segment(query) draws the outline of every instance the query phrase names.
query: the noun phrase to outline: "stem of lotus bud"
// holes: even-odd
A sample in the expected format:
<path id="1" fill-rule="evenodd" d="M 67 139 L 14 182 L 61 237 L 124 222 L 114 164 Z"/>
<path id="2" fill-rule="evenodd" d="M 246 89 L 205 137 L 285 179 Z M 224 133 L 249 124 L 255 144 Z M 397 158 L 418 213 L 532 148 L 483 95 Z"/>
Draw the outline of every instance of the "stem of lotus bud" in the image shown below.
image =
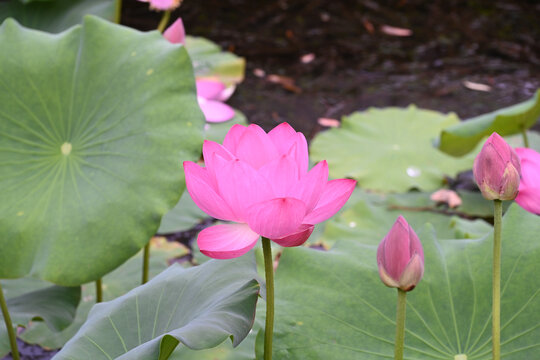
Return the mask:
<path id="1" fill-rule="evenodd" d="M 141 284 L 144 284 L 148 282 L 149 278 L 149 268 L 150 248 L 150 242 L 148 242 L 145 246 L 143 252 L 143 260 L 142 279 Z"/>
<path id="2" fill-rule="evenodd" d="M 159 24 L 157 28 L 157 30 L 163 33 L 168 23 L 170 18 L 171 12 L 172 11 L 168 10 L 164 12 Z"/>
<path id="3" fill-rule="evenodd" d="M 493 360 L 500 360 L 500 298 L 501 276 L 501 234 L 502 212 L 502 200 L 494 200 L 494 232 L 493 255 L 493 278 L 492 282 L 493 286 L 492 315 L 492 350 Z"/>
<path id="4" fill-rule="evenodd" d="M 102 279 L 100 278 L 95 281 L 96 289 L 96 303 L 99 303 L 103 301 L 102 284 Z"/>
<path id="5" fill-rule="evenodd" d="M 405 329 L 406 307 L 406 298 L 407 292 L 397 288 L 398 294 L 397 306 L 396 323 L 396 332 L 395 345 L 394 360 L 403 360 L 404 346 Z"/>
<path id="6" fill-rule="evenodd" d="M 263 251 L 265 269 L 266 285 L 266 322 L 265 327 L 264 350 L 264 360 L 272 360 L 272 345 L 273 335 L 274 313 L 274 287 L 273 260 L 270 240 L 268 238 L 262 237 Z"/>
<path id="7" fill-rule="evenodd" d="M 522 135 L 524 146 L 525 148 L 529 148 L 529 143 L 528 139 L 527 130 L 524 125 L 523 127 L 522 125 L 521 129 Z"/>
<path id="8" fill-rule="evenodd" d="M 14 360 L 20 360 L 16 339 L 15 330 L 14 332 L 13 326 L 6 302 L 1 285 L 0 286 L 0 305 L 4 319 L 10 343 L 12 356 Z"/>
<path id="9" fill-rule="evenodd" d="M 121 22 L 122 4 L 122 0 L 116 0 L 115 3 L 115 22 L 118 24 L 122 23 Z"/>

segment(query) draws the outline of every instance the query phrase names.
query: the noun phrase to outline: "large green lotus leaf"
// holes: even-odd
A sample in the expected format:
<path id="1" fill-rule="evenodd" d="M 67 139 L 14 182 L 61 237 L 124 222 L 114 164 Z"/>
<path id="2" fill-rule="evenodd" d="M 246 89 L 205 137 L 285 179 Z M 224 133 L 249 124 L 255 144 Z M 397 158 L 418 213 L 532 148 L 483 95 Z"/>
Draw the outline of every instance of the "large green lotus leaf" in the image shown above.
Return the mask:
<path id="1" fill-rule="evenodd" d="M 81 23 L 84 16 L 90 14 L 95 15 L 110 21 L 114 21 L 115 15 L 115 0 L 69 0 L 31 1 L 27 0 L 25 4 L 18 0 L 9 0 L 5 2 L 0 2 L 0 22 L 9 17 L 14 18 L 23 25 L 27 27 L 55 33 L 63 31 L 74 25 Z"/>
<path id="2" fill-rule="evenodd" d="M 486 114 L 478 116 L 442 130 L 440 136 L 438 146 L 440 150 L 454 156 L 461 156 L 466 154 L 473 150 L 482 139 L 494 132 L 498 133 L 502 136 L 510 135 L 518 133 L 533 126 L 537 121 L 540 115 L 540 90 L 538 90 L 532 98 L 524 102 Z"/>
<path id="3" fill-rule="evenodd" d="M 163 216 L 160 226 L 157 232 L 160 234 L 166 234 L 189 230 L 201 222 L 209 216 L 201 210 L 199 208 L 193 201 L 187 190 L 182 195 L 176 206 Z"/>
<path id="4" fill-rule="evenodd" d="M 474 238 L 480 237 L 491 231 L 491 226 L 482 220 L 473 221 L 461 219 L 456 216 L 448 216 L 440 213 L 428 211 L 422 211 L 413 207 L 408 208 L 404 207 L 396 208 L 388 207 L 386 203 L 377 204 L 367 200 L 360 200 L 341 213 L 335 216 L 326 223 L 323 234 L 316 241 L 329 249 L 336 241 L 346 239 L 350 241 L 362 241 L 362 239 L 382 239 L 389 230 L 399 215 L 404 216 L 410 225 L 417 230 L 422 229 L 425 223 L 429 223 L 433 225 L 439 239 Z"/>
<path id="5" fill-rule="evenodd" d="M 493 217 L 494 209 L 493 202 L 485 200 L 480 192 L 462 190 L 456 191 L 462 202 L 462 204 L 452 209 L 447 206 L 440 206 L 430 198 L 432 193 L 412 192 L 401 194 L 387 194 L 384 204 L 391 209 L 399 210 L 422 211 L 429 211 L 438 212 L 449 215 L 455 214 L 461 216 L 468 217 L 466 216 L 488 218 Z M 503 208 L 505 211 L 512 202 L 503 202 Z"/>
<path id="6" fill-rule="evenodd" d="M 38 344 L 46 348 L 55 349 L 61 348 L 66 342 L 74 336 L 86 320 L 91 307 L 95 304 L 95 283 L 90 283 L 82 286 L 82 300 L 77 310 L 75 319 L 71 325 L 59 332 L 52 331 L 42 323 L 32 323 L 23 333 L 18 336 L 26 342 L 32 344 Z M 109 301 L 123 295 L 132 289 L 140 285 L 141 280 L 142 258 L 142 251 L 117 268 L 102 278 L 103 297 L 105 301 Z M 152 239 L 151 246 L 149 268 L 149 277 L 152 278 L 156 276 L 168 267 L 169 261 L 187 254 L 188 249 L 177 243 L 171 243 L 162 238 L 157 237 Z M 21 280 L 11 280 L 18 283 Z"/>
<path id="7" fill-rule="evenodd" d="M 361 359 L 365 360 L 393 358 L 396 291 L 384 286 L 379 279 L 375 253 L 380 237 L 360 236 L 355 240 L 340 241 L 332 250 L 325 252 L 304 248 L 284 249 L 276 275 L 276 324 L 274 342 L 274 359 Z M 405 346 L 405 359 L 413 360 L 431 359 L 454 360 L 457 354 L 466 354 L 469 360 L 491 359 L 491 287 L 492 233 L 475 240 L 438 240 L 429 224 L 419 234 L 425 253 L 425 272 L 423 280 L 407 297 L 407 316 Z M 503 224 L 502 275 L 502 357 L 506 360 L 536 359 L 540 345 L 540 327 L 538 322 L 540 285 L 539 271 L 540 243 L 537 236 L 540 232 L 540 219 L 513 205 L 505 215 Z"/>
<path id="8" fill-rule="evenodd" d="M 70 287 L 52 286 L 44 282 L 33 279 L 24 278 L 15 280 L 3 280 L 2 285 L 5 290 L 6 301 L 15 330 L 19 326 L 26 327 L 32 321 L 37 321 L 44 322 L 43 326 L 47 328 L 52 332 L 58 332 L 64 329 L 71 324 L 74 320 L 77 307 L 81 298 L 81 287 Z M 2 314 L 0 312 L 0 357 L 6 355 L 10 350 L 9 339 Z"/>
<path id="9" fill-rule="evenodd" d="M 444 175 L 454 176 L 458 172 L 472 167 L 473 158 L 456 159 L 439 151 L 432 146 L 432 139 L 436 138 L 442 129 L 459 122 L 455 114 L 446 115 L 433 111 L 418 109 L 412 105 L 407 108 L 389 108 L 379 109 L 373 108 L 344 117 L 340 128 L 331 129 L 317 135 L 312 143 L 311 152 L 313 160 L 318 161 L 326 159 L 329 165 L 330 176 L 334 178 L 351 177 L 357 180 L 361 187 L 374 190 L 403 192 L 413 188 L 432 190 L 442 187 Z"/>
<path id="10" fill-rule="evenodd" d="M 259 289 L 253 256 L 248 255 L 233 260 L 225 261 L 213 260 L 196 267 L 185 269 L 177 265 L 173 265 L 149 282 L 112 301 L 95 305 L 91 311 L 86 322 L 76 335 L 67 343 L 54 359 L 167 359 L 179 342 L 193 349 L 203 349 L 215 347 L 231 336 L 235 347 L 247 336 L 253 324 Z"/>
<path id="11" fill-rule="evenodd" d="M 123 263 L 145 245 L 158 228 L 160 219 L 178 200 L 184 185 L 181 160 L 199 158 L 204 118 L 196 101 L 194 80 L 189 58 L 184 48 L 170 44 L 157 32 L 143 33 L 88 16 L 85 23 L 59 35 L 52 35 L 22 28 L 12 20 L 7 20 L 0 28 L 0 172 L 0 186 L 3 190 L 0 205 L 0 278 L 15 278 L 31 274 L 61 285 L 79 285 L 101 277 Z"/>
<path id="12" fill-rule="evenodd" d="M 244 80 L 245 64 L 245 59 L 237 56 L 232 53 L 222 51 L 218 45 L 207 39 L 200 37 L 186 36 L 185 45 L 192 60 L 196 77 L 216 77 L 221 81 L 227 85 L 233 85 L 239 83 Z"/>

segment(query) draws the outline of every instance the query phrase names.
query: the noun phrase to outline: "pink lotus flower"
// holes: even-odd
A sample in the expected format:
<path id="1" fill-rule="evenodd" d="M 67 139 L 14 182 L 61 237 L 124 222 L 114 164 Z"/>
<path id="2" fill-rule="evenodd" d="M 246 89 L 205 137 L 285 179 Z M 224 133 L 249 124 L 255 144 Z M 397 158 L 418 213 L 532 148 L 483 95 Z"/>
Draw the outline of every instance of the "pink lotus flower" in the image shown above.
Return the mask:
<path id="1" fill-rule="evenodd" d="M 422 246 L 416 234 L 403 217 L 399 216 L 391 229 L 378 246 L 377 257 L 380 278 L 385 285 L 389 287 L 398 288 L 404 291 L 408 291 L 413 290 L 423 276 L 424 268 L 424 255 Z"/>
<path id="2" fill-rule="evenodd" d="M 205 116 L 207 122 L 215 123 L 224 122 L 232 119 L 235 115 L 234 109 L 221 101 L 227 98 L 228 90 L 224 84 L 217 80 L 207 79 L 197 79 L 196 81 L 198 102 L 201 109 Z"/>
<path id="3" fill-rule="evenodd" d="M 153 9 L 163 11 L 169 10 L 170 12 L 180 6 L 182 0 L 139 0 L 137 1 L 143 2 L 150 3 L 150 8 Z"/>
<path id="4" fill-rule="evenodd" d="M 521 162 L 521 181 L 519 185 L 519 192 L 515 200 L 521 207 L 530 212 L 535 214 L 540 215 L 540 153 L 528 148 L 517 148 L 515 150 Z"/>
<path id="5" fill-rule="evenodd" d="M 184 44 L 185 40 L 185 30 L 182 19 L 178 18 L 175 22 L 168 27 L 164 32 L 163 35 L 168 41 L 174 44 Z"/>
<path id="6" fill-rule="evenodd" d="M 356 181 L 348 179 L 328 180 L 328 167 L 326 161 L 322 161 L 308 171 L 308 148 L 304 135 L 296 132 L 288 123 L 281 123 L 267 134 L 257 125 L 242 126 L 237 124 L 229 130 L 222 145 L 211 141 L 205 141 L 203 146 L 204 168 L 190 161 L 184 162 L 187 190 L 196 204 L 210 216 L 234 223 L 216 225 L 205 229 L 198 235 L 198 244 L 201 252 L 212 258 L 225 259 L 241 256 L 255 246 L 259 236 L 268 238 L 282 246 L 289 247 L 302 245 L 311 234 L 315 225 L 333 216 L 346 202 L 354 189 Z"/>
<path id="7" fill-rule="evenodd" d="M 484 144 L 482 149 L 475 159 L 473 169 L 473 173 L 476 181 L 484 197 L 489 200 L 512 200 L 516 198 L 518 191 L 520 181 L 521 173 L 520 161 L 515 151 L 505 141 L 499 134 L 493 133 Z"/>

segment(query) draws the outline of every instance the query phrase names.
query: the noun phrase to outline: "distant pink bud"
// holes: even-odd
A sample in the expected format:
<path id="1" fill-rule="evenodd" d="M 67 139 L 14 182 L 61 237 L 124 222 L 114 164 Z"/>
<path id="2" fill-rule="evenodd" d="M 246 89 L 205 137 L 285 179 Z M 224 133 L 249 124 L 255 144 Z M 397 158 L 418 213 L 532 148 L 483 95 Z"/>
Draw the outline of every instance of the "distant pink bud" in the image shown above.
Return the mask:
<path id="1" fill-rule="evenodd" d="M 179 44 L 184 44 L 185 40 L 185 29 L 181 18 L 179 18 L 163 32 L 163 36 L 170 42 L 174 44 L 181 43 Z"/>
<path id="2" fill-rule="evenodd" d="M 378 247 L 377 254 L 377 259 L 380 277 L 385 286 L 398 288 L 404 291 L 408 291 L 413 290 L 423 276 L 424 268 L 424 253 L 419 239 L 414 231 L 403 217 L 399 216 L 389 232 L 381 242 Z"/>
<path id="3" fill-rule="evenodd" d="M 489 200 L 512 200 L 516 198 L 520 182 L 521 172 L 520 161 L 516 153 L 505 141 L 499 134 L 493 133 L 487 140 L 474 162 L 473 171 L 475 179 L 484 197 Z"/>
<path id="4" fill-rule="evenodd" d="M 521 162 L 521 180 L 519 186 L 519 193 L 515 200 L 521 207 L 530 212 L 535 214 L 540 215 L 540 154 L 534 150 L 526 148 L 516 148 L 516 152 Z"/>
<path id="5" fill-rule="evenodd" d="M 137 0 L 143 2 L 150 3 L 150 8 L 155 10 L 164 11 L 168 10 L 171 11 L 175 9 L 180 6 L 182 0 Z"/>

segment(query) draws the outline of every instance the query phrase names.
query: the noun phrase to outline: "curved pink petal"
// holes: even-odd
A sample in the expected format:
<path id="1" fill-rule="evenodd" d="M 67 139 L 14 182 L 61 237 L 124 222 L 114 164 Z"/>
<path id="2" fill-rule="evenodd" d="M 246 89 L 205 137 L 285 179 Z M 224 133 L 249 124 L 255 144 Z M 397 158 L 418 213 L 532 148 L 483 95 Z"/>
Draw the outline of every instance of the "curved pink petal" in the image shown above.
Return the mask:
<path id="1" fill-rule="evenodd" d="M 303 222 L 309 224 L 317 224 L 330 218 L 340 210 L 352 194 L 356 184 L 356 180 L 346 179 L 338 179 L 327 182 L 317 205 L 314 210 L 307 215 Z"/>
<path id="2" fill-rule="evenodd" d="M 306 205 L 306 212 L 309 214 L 315 207 L 319 201 L 323 192 L 323 190 L 327 184 L 328 180 L 328 167 L 327 163 L 324 159 L 311 169 L 308 174 L 301 178 L 295 187 L 292 192 L 292 196 L 302 200 Z"/>
<path id="3" fill-rule="evenodd" d="M 205 164 L 206 169 L 207 169 L 211 184 L 215 188 L 213 189 L 218 189 L 216 174 L 215 175 L 216 166 L 214 165 L 216 155 L 227 161 L 235 159 L 234 155 L 233 155 L 225 148 L 220 144 L 209 140 L 205 140 L 203 144 L 203 157 Z"/>
<path id="4" fill-rule="evenodd" d="M 217 219 L 233 221 L 237 219 L 230 207 L 226 203 L 222 197 L 218 194 L 211 184 L 211 181 L 207 170 L 194 163 L 186 160 L 183 164 L 185 173 L 186 185 L 188 191 L 191 197 L 197 206 L 207 214 Z"/>
<path id="5" fill-rule="evenodd" d="M 207 122 L 213 123 L 217 123 L 224 122 L 230 120 L 235 117 L 235 110 L 228 105 L 218 101 L 209 100 L 199 97 L 198 99 L 199 105 L 205 117 Z"/>
<path id="6" fill-rule="evenodd" d="M 175 44 L 180 43 L 180 44 L 184 44 L 185 40 L 185 29 L 181 18 L 179 18 L 163 32 L 163 36 L 170 42 Z"/>
<path id="7" fill-rule="evenodd" d="M 201 252 L 207 256 L 217 259 L 229 259 L 238 257 L 246 253 L 254 247 L 260 235 L 251 230 L 247 224 L 222 224 L 206 228 L 200 232 L 197 239 L 197 243 Z"/>
<path id="8" fill-rule="evenodd" d="M 399 280 L 399 288 L 404 291 L 409 291 L 415 288 L 422 278 L 424 271 L 424 259 L 415 253 L 410 260 L 404 269 Z"/>
<path id="9" fill-rule="evenodd" d="M 178 0 L 140 0 L 138 1 L 150 3 L 150 7 L 159 10 L 171 10 L 176 7 L 178 6 Z"/>
<path id="10" fill-rule="evenodd" d="M 299 167 L 300 174 L 304 174 L 307 173 L 309 166 L 309 159 L 308 146 L 307 141 L 305 137 L 302 133 L 297 133 L 295 137 L 295 145 L 293 145 L 295 148 L 294 152 L 294 156 Z"/>
<path id="11" fill-rule="evenodd" d="M 280 124 L 271 130 L 268 134 L 269 137 L 274 144 L 280 154 L 286 154 L 295 141 L 296 131 L 287 123 L 285 122 Z"/>
<path id="12" fill-rule="evenodd" d="M 277 198 L 258 203 L 251 206 L 248 210 L 248 224 L 252 230 L 258 233 L 262 236 L 272 239 L 284 237 L 296 232 L 300 226 L 305 215 L 305 204 L 300 200 L 293 198 Z"/>
<path id="13" fill-rule="evenodd" d="M 285 236 L 281 238 L 271 239 L 273 241 L 280 245 L 280 246 L 289 247 L 299 246 L 306 242 L 309 237 L 312 233 L 314 229 L 314 225 L 303 224 L 297 231 L 289 235 Z"/>
<path id="14" fill-rule="evenodd" d="M 262 128 L 254 124 L 250 124 L 243 134 L 239 142 L 238 142 L 235 154 L 238 158 L 248 163 L 256 169 L 258 169 L 267 163 L 277 158 L 279 154 L 274 144 Z"/>
<path id="15" fill-rule="evenodd" d="M 521 162 L 521 175 L 522 175 L 519 187 L 519 192 L 515 200 L 520 206 L 531 213 L 540 215 L 540 153 L 528 148 L 516 148 L 515 150 Z"/>
<path id="16" fill-rule="evenodd" d="M 387 273 L 394 279 L 398 281 L 410 260 L 412 255 L 410 252 L 410 236 L 409 225 L 402 216 L 399 216 L 379 246 L 377 254 L 377 259 L 379 263 L 382 262 Z"/>
<path id="17" fill-rule="evenodd" d="M 274 197 L 286 197 L 291 195 L 299 180 L 297 165 L 294 160 L 285 155 L 284 155 L 262 166 L 259 170 L 259 174 L 266 178 L 273 191 Z"/>
<path id="18" fill-rule="evenodd" d="M 223 146 L 228 149 L 231 153 L 236 155 L 238 145 L 243 135 L 248 128 L 239 124 L 235 124 L 230 128 L 225 137 L 223 142 Z"/>
<path id="19" fill-rule="evenodd" d="M 196 81 L 197 95 L 206 99 L 213 100 L 217 99 L 221 93 L 226 89 L 225 85 L 219 81 L 215 80 L 207 79 L 197 79 Z"/>
<path id="20" fill-rule="evenodd" d="M 218 155 L 215 155 L 214 163 L 216 179 L 218 183 L 218 192 L 230 207 L 239 220 L 243 222 L 247 222 L 247 209 L 252 205 L 269 199 L 273 197 L 271 187 L 264 177 L 263 177 L 254 169 L 248 164 L 238 159 L 227 161 Z"/>

